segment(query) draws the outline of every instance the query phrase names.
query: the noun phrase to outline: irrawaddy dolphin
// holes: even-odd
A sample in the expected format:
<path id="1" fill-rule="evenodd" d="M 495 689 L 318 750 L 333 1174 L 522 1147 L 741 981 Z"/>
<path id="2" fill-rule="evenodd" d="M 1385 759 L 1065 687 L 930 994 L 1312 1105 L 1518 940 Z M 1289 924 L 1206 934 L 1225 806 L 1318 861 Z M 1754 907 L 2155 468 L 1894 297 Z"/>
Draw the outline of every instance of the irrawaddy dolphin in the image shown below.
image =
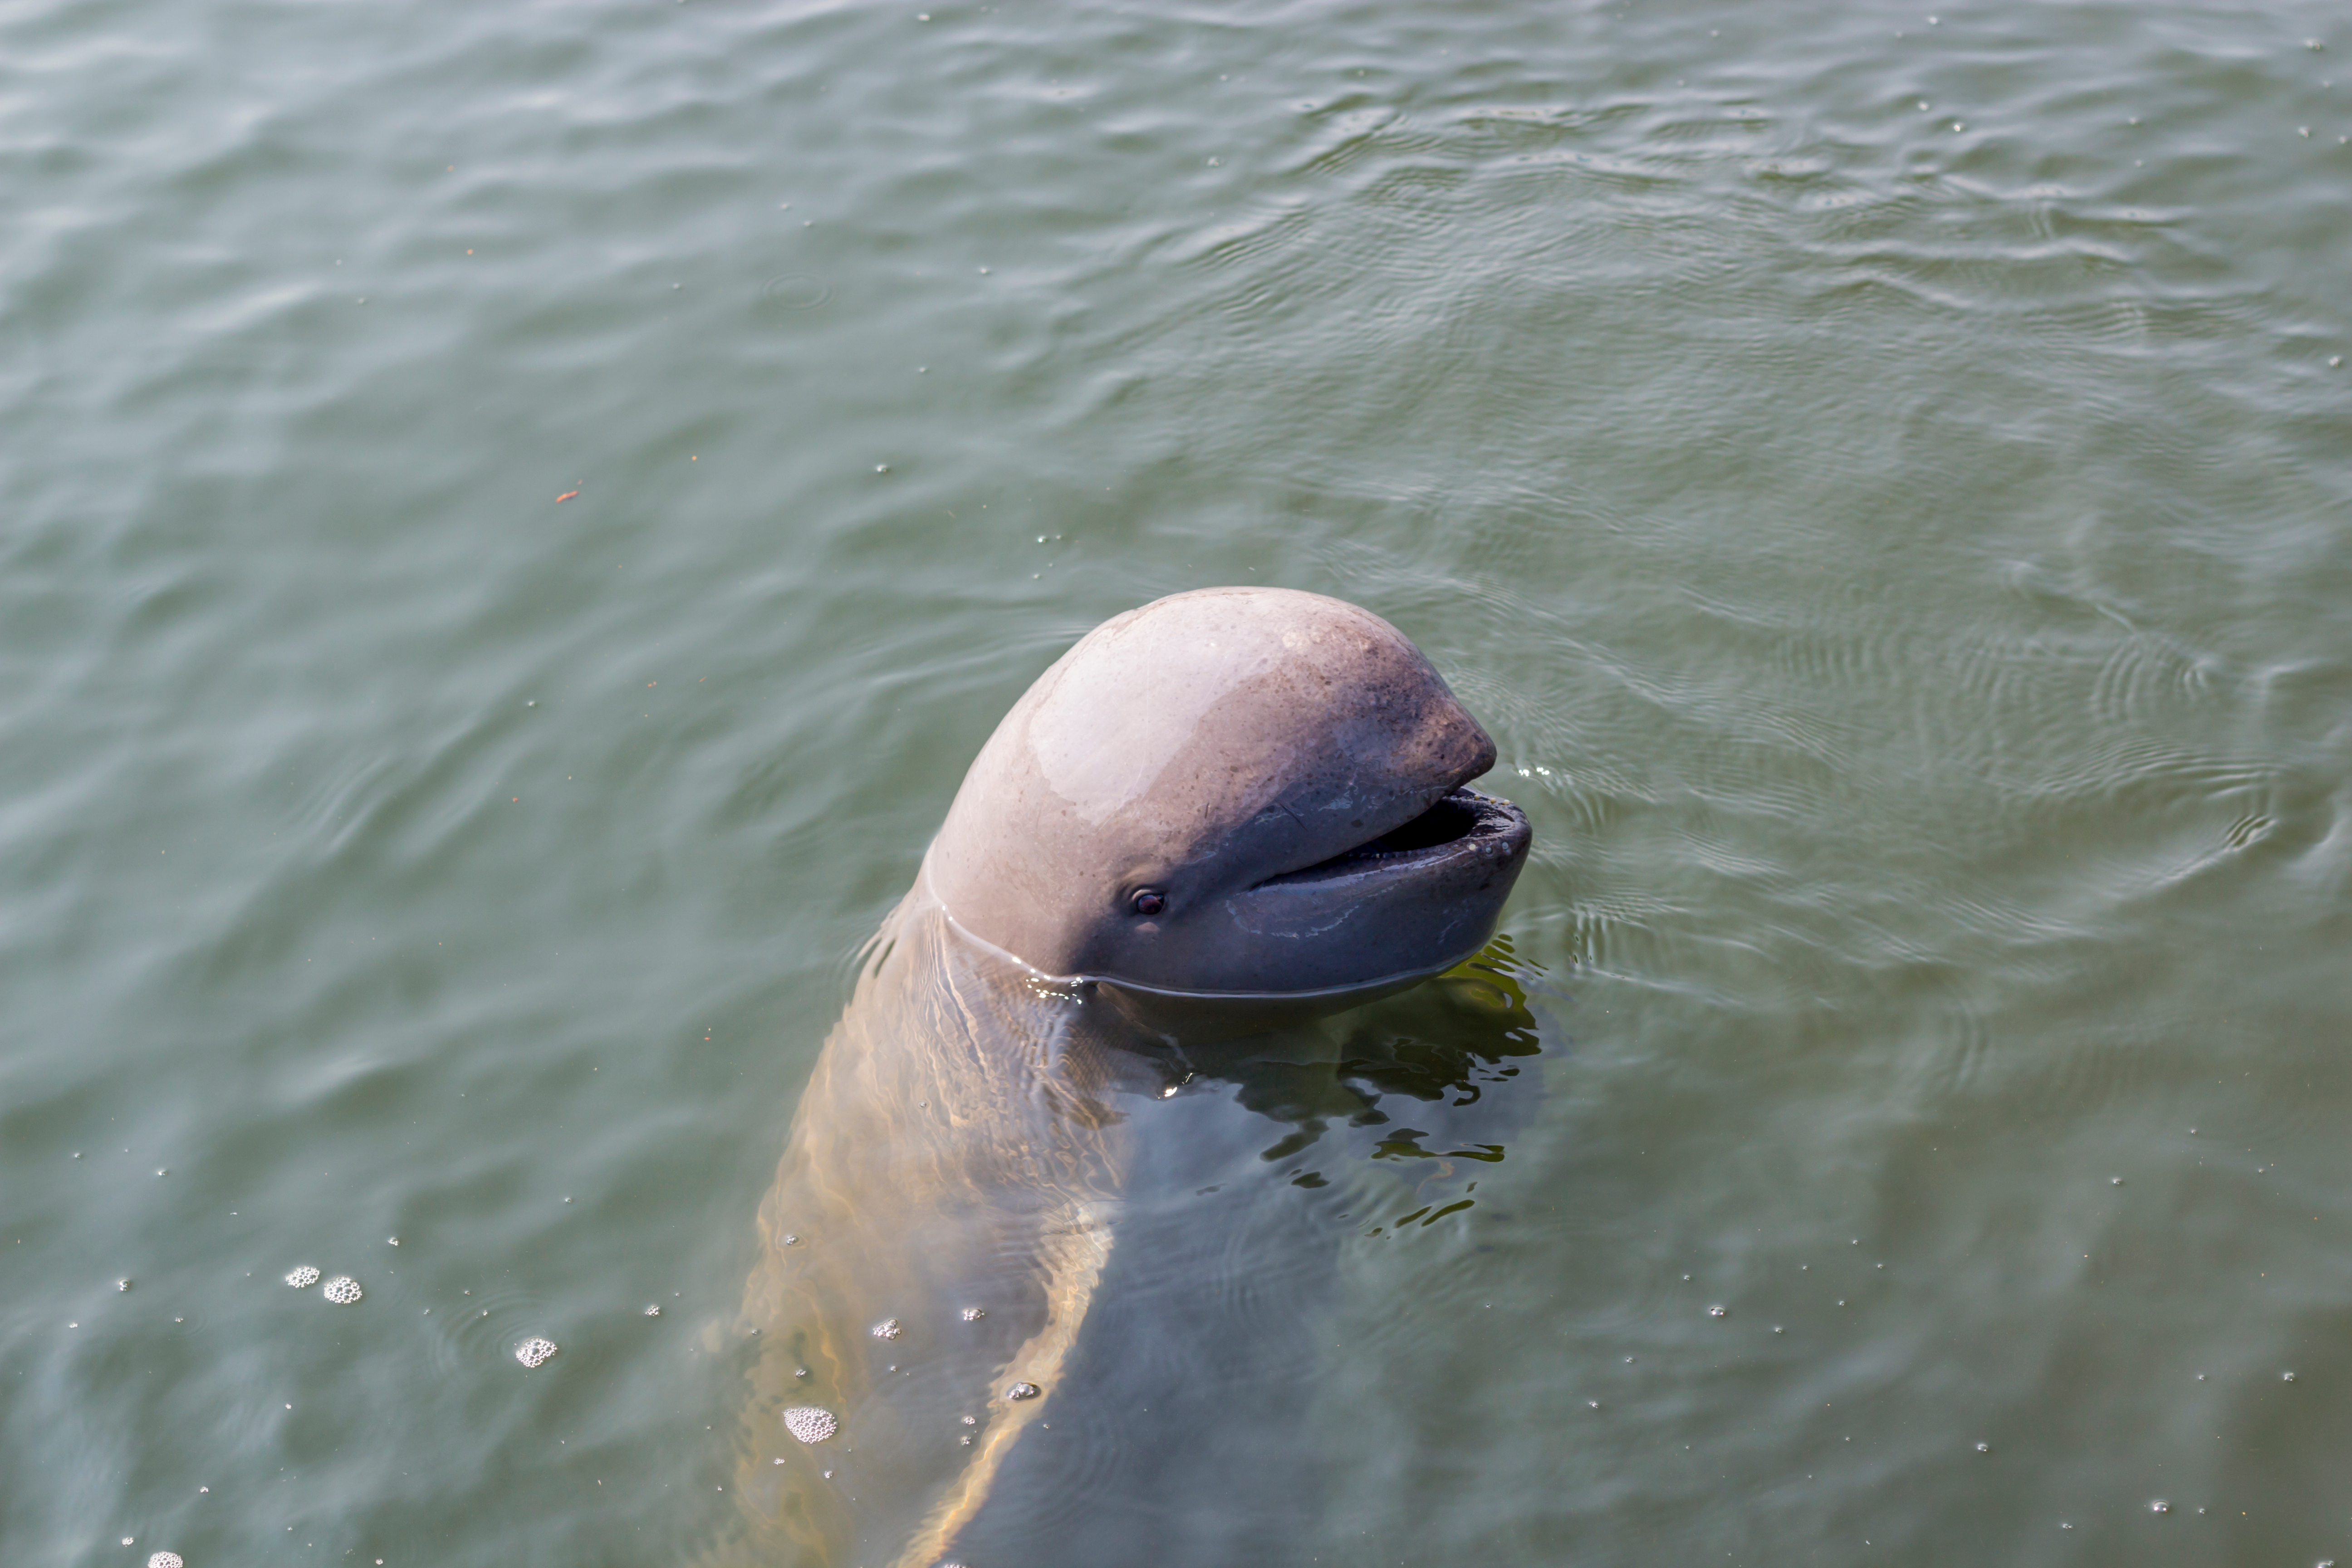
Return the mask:
<path id="1" fill-rule="evenodd" d="M 1369 611 L 1309 593 L 1236 586 L 1178 594 L 1113 618 L 1077 642 L 1015 703 L 971 766 L 911 889 L 877 934 L 798 1109 L 775 1184 L 760 1209 L 761 1260 L 747 1287 L 744 1326 L 760 1344 L 739 1452 L 740 1560 L 846 1568 L 928 1568 L 973 1556 L 970 1542 L 1020 1542 L 1022 1528 L 983 1517 L 1017 1450 L 1081 1424 L 1069 1383 L 1118 1232 L 1123 1187 L 1155 1125 L 1175 1128 L 1188 1047 L 1288 1019 L 1349 1009 L 1451 969 L 1485 945 L 1529 848 L 1530 828 L 1517 807 L 1463 787 L 1493 766 L 1496 746 L 1409 639 Z M 1030 1563 L 1056 1555 L 1042 1538 L 1019 1550 Z"/>

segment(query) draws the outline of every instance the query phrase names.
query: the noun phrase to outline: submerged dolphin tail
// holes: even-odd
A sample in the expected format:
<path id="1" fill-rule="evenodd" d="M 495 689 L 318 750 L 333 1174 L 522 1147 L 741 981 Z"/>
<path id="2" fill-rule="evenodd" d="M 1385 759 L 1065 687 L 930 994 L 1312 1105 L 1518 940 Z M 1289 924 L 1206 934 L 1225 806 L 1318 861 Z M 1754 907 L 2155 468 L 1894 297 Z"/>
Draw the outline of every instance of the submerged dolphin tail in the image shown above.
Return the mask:
<path id="1" fill-rule="evenodd" d="M 1001 1370 L 993 1397 L 1004 1403 L 1003 1414 L 991 1424 L 970 1461 L 950 1489 L 937 1501 L 892 1568 L 932 1568 L 988 1499 L 995 1475 L 1024 1429 L 1043 1409 L 1087 1314 L 1113 1243 L 1110 1227 L 1092 1213 L 1082 1212 L 1069 1227 L 1053 1236 L 1045 1258 L 1048 1319 Z M 1014 1384 L 1031 1384 L 1042 1392 L 1016 1402 L 1006 1392 Z"/>

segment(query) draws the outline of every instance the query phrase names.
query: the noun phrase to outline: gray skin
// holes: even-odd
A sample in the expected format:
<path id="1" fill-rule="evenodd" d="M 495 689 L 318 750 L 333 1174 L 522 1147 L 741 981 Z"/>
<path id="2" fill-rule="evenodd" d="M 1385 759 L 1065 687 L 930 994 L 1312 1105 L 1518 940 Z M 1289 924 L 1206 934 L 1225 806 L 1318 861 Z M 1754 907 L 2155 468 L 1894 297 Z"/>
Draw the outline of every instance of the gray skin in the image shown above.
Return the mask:
<path id="1" fill-rule="evenodd" d="M 972 766 L 924 864 L 924 879 L 958 926 L 1047 974 L 1109 982 L 1129 992 L 1252 997 L 1322 995 L 1344 1004 L 1450 967 L 1484 942 L 1528 848 L 1528 826 L 1514 806 L 1459 788 L 1494 765 L 1496 747 L 1413 645 L 1379 616 L 1335 599 L 1295 591 L 1234 587 L 1178 594 L 1114 618 L 1091 632 L 1043 675 L 1003 720 Z M 1443 806 L 1419 832 L 1382 840 Z"/>
<path id="2" fill-rule="evenodd" d="M 1485 943 L 1529 847 L 1528 826 L 1516 808 L 1459 787 L 1492 764 L 1495 747 L 1409 640 L 1369 612 L 1317 595 L 1224 587 L 1167 597 L 1105 623 L 1060 658 L 1009 712 L 971 768 L 913 889 L 875 938 L 848 1007 L 820 1056 L 760 1221 L 761 1247 L 739 1329 L 756 1347 L 734 1490 L 744 1524 L 713 1561 L 932 1568 L 976 1522 L 1013 1446 L 1054 1404 L 1109 1256 L 1124 1180 L 1185 1078 L 1180 1051 L 1267 1008 L 1318 1013 L 1349 1006 L 1452 967 Z M 811 1408 L 839 1422 L 815 1444 L 795 1439 L 785 1413 Z"/>

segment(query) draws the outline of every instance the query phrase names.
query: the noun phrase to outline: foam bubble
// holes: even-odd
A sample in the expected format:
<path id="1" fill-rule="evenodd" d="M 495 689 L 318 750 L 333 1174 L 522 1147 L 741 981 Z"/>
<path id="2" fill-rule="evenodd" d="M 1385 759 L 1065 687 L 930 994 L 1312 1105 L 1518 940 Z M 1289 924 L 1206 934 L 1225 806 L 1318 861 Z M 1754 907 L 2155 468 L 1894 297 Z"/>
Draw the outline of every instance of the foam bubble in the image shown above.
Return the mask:
<path id="1" fill-rule="evenodd" d="M 838 1430 L 838 1422 L 831 1413 L 820 1407 L 809 1406 L 786 1407 L 781 1417 L 786 1429 L 795 1439 L 805 1445 L 814 1445 L 830 1439 Z"/>
<path id="2" fill-rule="evenodd" d="M 322 1272 L 315 1267 L 304 1265 L 296 1267 L 285 1276 L 285 1283 L 297 1289 L 306 1289 L 319 1281 Z"/>
<path id="3" fill-rule="evenodd" d="M 1007 1389 L 1007 1398 L 1015 1401 L 1022 1401 L 1038 1396 L 1041 1391 L 1037 1385 L 1025 1382 L 1016 1382 Z"/>
<path id="4" fill-rule="evenodd" d="M 559 1346 L 545 1338 L 534 1336 L 524 1341 L 517 1346 L 515 1352 L 516 1359 L 526 1368 L 538 1368 L 558 1352 Z"/>
<path id="5" fill-rule="evenodd" d="M 150 1554 L 147 1568 L 184 1568 L 182 1557 L 175 1552 L 165 1551 L 160 1551 Z"/>
<path id="6" fill-rule="evenodd" d="M 649 1317 L 660 1317 L 661 1310 L 657 1304 L 651 1304 L 643 1309 L 643 1315 Z"/>
<path id="7" fill-rule="evenodd" d="M 347 1276 L 340 1276 L 327 1281 L 322 1291 L 323 1300 L 332 1304 L 341 1305 L 355 1304 L 362 1299 L 363 1291 L 356 1280 Z"/>
<path id="8" fill-rule="evenodd" d="M 963 1321 L 970 1322 L 980 1321 L 985 1317 L 985 1310 L 976 1307 L 968 1307 L 961 1310 L 961 1317 Z"/>
<path id="9" fill-rule="evenodd" d="M 899 1321 L 892 1317 L 877 1325 L 870 1331 L 873 1337 L 887 1341 L 894 1341 L 902 1335 L 903 1330 Z"/>

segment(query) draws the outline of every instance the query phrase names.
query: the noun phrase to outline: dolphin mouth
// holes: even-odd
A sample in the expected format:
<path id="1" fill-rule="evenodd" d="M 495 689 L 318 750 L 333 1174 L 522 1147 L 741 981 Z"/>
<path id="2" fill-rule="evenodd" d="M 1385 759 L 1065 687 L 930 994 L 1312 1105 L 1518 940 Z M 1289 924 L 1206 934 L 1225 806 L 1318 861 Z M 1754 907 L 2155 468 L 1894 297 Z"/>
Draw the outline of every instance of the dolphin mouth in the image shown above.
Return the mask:
<path id="1" fill-rule="evenodd" d="M 1510 803 L 1458 786 L 1415 818 L 1319 862 L 1265 879 L 1249 890 L 1328 881 L 1373 872 L 1396 873 L 1451 860 L 1466 847 L 1488 847 L 1490 842 L 1526 836 L 1526 817 Z"/>

